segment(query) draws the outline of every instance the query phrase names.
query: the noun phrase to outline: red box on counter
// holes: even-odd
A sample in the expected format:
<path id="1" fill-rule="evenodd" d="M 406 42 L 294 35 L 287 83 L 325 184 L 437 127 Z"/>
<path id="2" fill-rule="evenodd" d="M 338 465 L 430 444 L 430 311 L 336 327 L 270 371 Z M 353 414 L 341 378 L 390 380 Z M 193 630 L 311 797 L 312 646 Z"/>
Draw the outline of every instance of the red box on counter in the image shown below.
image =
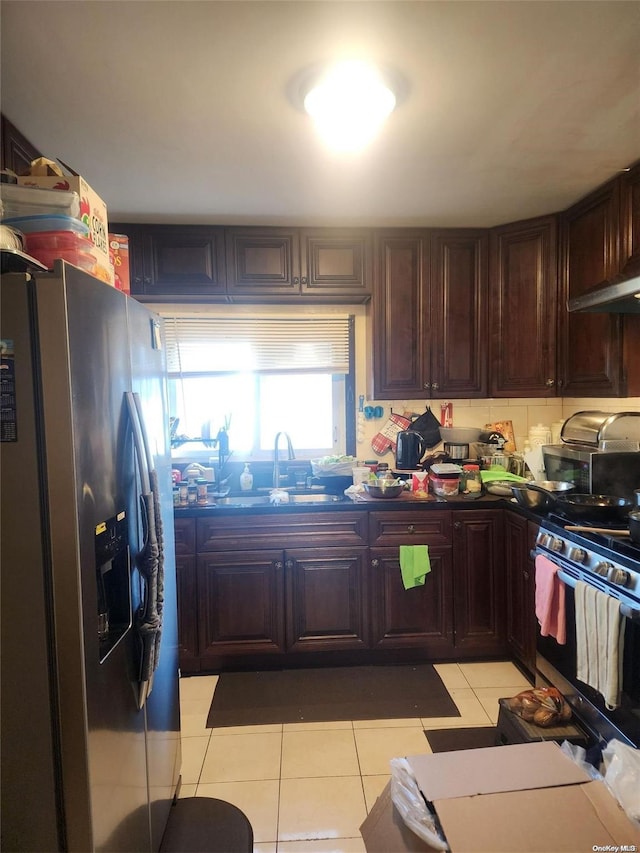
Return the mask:
<path id="1" fill-rule="evenodd" d="M 129 295 L 130 293 L 129 243 L 128 236 L 120 234 L 109 233 L 108 237 L 109 243 L 109 258 L 114 268 L 115 278 L 115 287 Z"/>

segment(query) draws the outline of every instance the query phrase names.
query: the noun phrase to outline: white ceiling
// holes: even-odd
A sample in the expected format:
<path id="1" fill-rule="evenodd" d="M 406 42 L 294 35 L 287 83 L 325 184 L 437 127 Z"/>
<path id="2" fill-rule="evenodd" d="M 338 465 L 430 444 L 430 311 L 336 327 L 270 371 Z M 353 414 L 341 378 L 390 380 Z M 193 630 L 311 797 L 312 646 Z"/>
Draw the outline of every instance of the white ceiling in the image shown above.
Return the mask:
<path id="1" fill-rule="evenodd" d="M 640 157 L 640 2 L 518 1 L 365 2 L 162 0 L 83 0 L 79 2 L 1 0 L 1 110 L 46 156 L 58 157 L 81 173 L 107 202 L 111 221 L 420 226 L 488 226 L 561 210 Z M 409 92 L 369 151 L 356 157 L 330 155 L 319 145 L 309 119 L 293 107 L 288 94 L 293 79 L 305 68 L 322 60 L 362 56 L 399 69 L 408 82 Z"/>

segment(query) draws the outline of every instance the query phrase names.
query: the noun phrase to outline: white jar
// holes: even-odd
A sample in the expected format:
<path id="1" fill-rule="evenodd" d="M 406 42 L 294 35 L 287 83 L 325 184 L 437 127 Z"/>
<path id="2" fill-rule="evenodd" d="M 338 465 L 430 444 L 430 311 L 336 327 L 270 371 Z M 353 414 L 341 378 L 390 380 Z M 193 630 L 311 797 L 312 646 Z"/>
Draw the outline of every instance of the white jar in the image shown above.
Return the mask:
<path id="1" fill-rule="evenodd" d="M 551 444 L 551 431 L 549 427 L 543 424 L 539 424 L 530 428 L 528 438 L 530 444 L 532 448 L 539 446 Z"/>

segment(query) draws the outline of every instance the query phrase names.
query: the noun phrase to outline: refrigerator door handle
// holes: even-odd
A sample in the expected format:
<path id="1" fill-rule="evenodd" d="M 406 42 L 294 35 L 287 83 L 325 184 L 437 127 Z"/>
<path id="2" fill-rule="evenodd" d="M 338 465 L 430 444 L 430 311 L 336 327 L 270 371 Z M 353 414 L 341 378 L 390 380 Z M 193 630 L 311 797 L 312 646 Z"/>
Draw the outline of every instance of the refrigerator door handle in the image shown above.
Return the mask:
<path id="1" fill-rule="evenodd" d="M 141 480 L 142 494 L 149 494 L 151 490 L 149 479 L 149 472 L 145 450 L 145 443 L 146 437 L 143 431 L 140 419 L 138 408 L 136 405 L 135 396 L 132 392 L 125 392 L 125 396 L 131 425 L 138 468 Z"/>

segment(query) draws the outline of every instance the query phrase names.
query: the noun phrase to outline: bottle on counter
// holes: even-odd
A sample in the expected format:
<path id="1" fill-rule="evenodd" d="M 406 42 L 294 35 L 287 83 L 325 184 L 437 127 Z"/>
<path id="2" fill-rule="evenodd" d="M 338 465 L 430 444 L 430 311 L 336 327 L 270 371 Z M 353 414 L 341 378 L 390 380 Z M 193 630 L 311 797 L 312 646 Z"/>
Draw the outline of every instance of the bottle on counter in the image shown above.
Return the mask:
<path id="1" fill-rule="evenodd" d="M 248 491 L 252 490 L 253 486 L 253 476 L 250 471 L 249 464 L 245 463 L 244 469 L 240 476 L 240 489 L 243 491 Z"/>

